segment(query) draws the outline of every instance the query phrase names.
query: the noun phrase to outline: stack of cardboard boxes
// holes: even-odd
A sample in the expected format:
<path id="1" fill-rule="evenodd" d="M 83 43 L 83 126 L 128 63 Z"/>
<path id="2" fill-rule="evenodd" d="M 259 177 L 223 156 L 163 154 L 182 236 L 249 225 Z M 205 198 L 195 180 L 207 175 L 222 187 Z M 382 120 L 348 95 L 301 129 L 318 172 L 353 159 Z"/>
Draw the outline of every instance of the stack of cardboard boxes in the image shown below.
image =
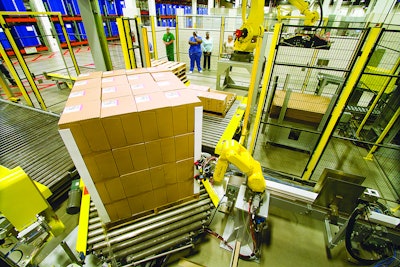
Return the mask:
<path id="1" fill-rule="evenodd" d="M 106 72 L 96 72 L 80 76 L 76 81 L 59 122 L 60 129 L 69 129 L 77 146 L 92 180 L 111 221 L 127 218 L 140 212 L 153 209 L 186 197 L 193 195 L 194 157 L 194 119 L 195 107 L 201 106 L 201 102 L 173 73 L 157 68 L 145 68 L 132 70 L 118 70 Z"/>

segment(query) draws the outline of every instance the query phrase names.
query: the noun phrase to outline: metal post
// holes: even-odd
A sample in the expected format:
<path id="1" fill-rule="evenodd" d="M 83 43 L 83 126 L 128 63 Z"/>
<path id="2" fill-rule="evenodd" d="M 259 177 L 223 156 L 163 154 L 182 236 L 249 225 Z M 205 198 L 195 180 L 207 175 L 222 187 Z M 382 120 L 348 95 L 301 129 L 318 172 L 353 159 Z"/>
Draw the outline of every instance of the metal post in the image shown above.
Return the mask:
<path id="1" fill-rule="evenodd" d="M 353 89 L 357 83 L 368 61 L 377 42 L 380 37 L 382 32 L 382 28 L 372 28 L 368 35 L 362 52 L 360 56 L 356 62 L 350 74 L 347 82 L 331 115 L 331 118 L 328 123 L 310 159 L 302 176 L 302 180 L 309 180 L 319 161 L 326 147 L 334 129 L 341 116 L 342 112 Z"/>
<path id="2" fill-rule="evenodd" d="M 154 55 L 154 59 L 158 59 L 157 41 L 156 34 L 155 20 L 156 18 L 155 16 L 151 16 L 150 18 L 151 24 L 152 40 L 153 50 Z"/>
<path id="3" fill-rule="evenodd" d="M 259 85 L 259 81 L 257 79 L 257 75 L 261 58 L 261 54 L 262 44 L 263 39 L 262 36 L 258 36 L 257 39 L 255 57 L 254 55 L 254 60 L 252 68 L 251 77 L 248 94 L 248 100 L 250 103 L 254 102 L 251 100 L 257 96 L 257 94 Z M 246 107 L 246 110 L 244 116 L 244 120 L 242 129 L 242 133 L 241 137 L 239 141 L 240 144 L 243 144 L 248 132 L 247 127 L 252 106 L 248 104 Z"/>
<path id="4" fill-rule="evenodd" d="M 256 138 L 260 124 L 265 99 L 269 85 L 271 82 L 271 77 L 273 68 L 273 64 L 275 59 L 277 46 L 279 41 L 279 38 L 282 27 L 282 23 L 276 23 L 274 28 L 274 32 L 269 53 L 266 65 L 264 72 L 264 80 L 261 91 L 258 104 L 253 130 L 250 138 L 250 142 L 248 148 L 249 154 L 253 154 Z"/>
<path id="5" fill-rule="evenodd" d="M 147 31 L 146 27 L 142 26 L 141 26 L 143 43 L 142 47 L 143 51 L 144 59 L 146 68 L 151 66 L 151 59 L 150 54 L 149 43 L 148 38 Z"/>
<path id="6" fill-rule="evenodd" d="M 107 42 L 104 31 L 102 19 L 98 2 L 97 0 L 78 0 L 78 5 L 80 9 L 81 13 L 82 20 L 87 33 L 88 41 L 91 48 L 91 52 L 94 60 L 95 66 L 97 71 L 103 71 L 112 70 L 112 64 Z"/>
<path id="7" fill-rule="evenodd" d="M 221 24 L 220 35 L 220 39 L 219 43 L 220 43 L 218 59 L 219 60 L 221 59 L 221 55 L 223 51 L 224 36 L 225 26 L 225 17 L 221 17 Z M 218 85 L 219 87 L 219 82 Z"/>
<path id="8" fill-rule="evenodd" d="M 59 13 L 58 16 L 59 22 L 61 26 L 67 45 L 70 55 L 72 61 L 76 72 L 76 75 L 79 75 L 80 73 L 79 67 L 73 50 L 71 45 L 69 37 L 65 28 L 64 22 L 62 18 L 61 13 Z M 70 77 L 72 77 L 71 76 L 67 67 L 67 71 Z"/>
<path id="9" fill-rule="evenodd" d="M 123 19 L 122 17 L 116 19 L 117 24 L 118 28 L 122 51 L 126 69 L 132 69 L 132 67 L 130 59 L 126 36 L 124 24 Z"/>
<path id="10" fill-rule="evenodd" d="M 378 148 L 378 144 L 380 144 L 383 140 L 396 121 L 400 115 L 400 107 L 399 107 L 396 112 L 387 125 L 380 136 L 379 137 L 367 155 L 364 159 L 368 160 L 372 160 L 373 158 L 373 154 L 376 150 Z"/>
<path id="11" fill-rule="evenodd" d="M 178 16 L 176 16 L 176 20 L 175 35 L 175 43 L 176 57 L 178 62 L 180 61 L 180 57 L 179 42 L 179 22 L 180 20 Z"/>
<path id="12" fill-rule="evenodd" d="M 6 81 L 6 79 L 4 75 L 0 71 L 0 87 L 2 88 L 6 95 L 8 99 L 9 100 L 15 102 L 19 100 L 16 96 L 15 98 L 13 94 L 10 90 Z"/>
<path id="13" fill-rule="evenodd" d="M 137 66 L 134 48 L 132 39 L 131 26 L 130 21 L 135 19 L 128 18 L 129 19 L 123 19 L 124 26 L 125 30 L 125 38 L 127 43 L 131 68 L 137 68 Z M 136 20 L 135 21 L 135 23 L 137 23 Z M 139 20 L 140 22 L 140 19 Z"/>

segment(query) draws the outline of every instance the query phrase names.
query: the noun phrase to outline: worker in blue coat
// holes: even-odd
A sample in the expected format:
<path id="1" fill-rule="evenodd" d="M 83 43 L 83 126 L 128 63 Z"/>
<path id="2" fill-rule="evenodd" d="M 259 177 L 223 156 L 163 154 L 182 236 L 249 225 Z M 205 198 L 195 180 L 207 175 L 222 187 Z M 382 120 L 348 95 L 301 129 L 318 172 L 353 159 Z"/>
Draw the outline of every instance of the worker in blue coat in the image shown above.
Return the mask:
<path id="1" fill-rule="evenodd" d="M 201 74 L 202 70 L 200 64 L 201 57 L 202 53 L 202 46 L 201 48 L 202 38 L 198 35 L 197 31 L 194 31 L 192 36 L 189 39 L 189 45 L 190 69 L 189 73 L 192 73 L 194 69 L 194 65 L 196 62 L 197 69 Z"/>

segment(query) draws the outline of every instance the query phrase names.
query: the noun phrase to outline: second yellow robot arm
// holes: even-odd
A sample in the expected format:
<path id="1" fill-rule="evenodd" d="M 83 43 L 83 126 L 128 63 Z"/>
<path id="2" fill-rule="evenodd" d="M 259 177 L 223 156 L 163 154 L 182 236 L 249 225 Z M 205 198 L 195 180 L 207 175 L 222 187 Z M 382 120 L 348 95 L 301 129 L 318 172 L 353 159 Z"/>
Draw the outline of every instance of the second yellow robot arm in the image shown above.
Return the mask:
<path id="1" fill-rule="evenodd" d="M 214 171 L 213 177 L 215 182 L 221 182 L 223 179 L 230 162 L 234 165 L 247 176 L 247 185 L 253 192 L 260 193 L 264 192 L 266 187 L 266 183 L 263 175 L 260 163 L 254 159 L 248 151 L 241 145 L 235 140 L 228 140 L 223 142 L 221 152 Z"/>

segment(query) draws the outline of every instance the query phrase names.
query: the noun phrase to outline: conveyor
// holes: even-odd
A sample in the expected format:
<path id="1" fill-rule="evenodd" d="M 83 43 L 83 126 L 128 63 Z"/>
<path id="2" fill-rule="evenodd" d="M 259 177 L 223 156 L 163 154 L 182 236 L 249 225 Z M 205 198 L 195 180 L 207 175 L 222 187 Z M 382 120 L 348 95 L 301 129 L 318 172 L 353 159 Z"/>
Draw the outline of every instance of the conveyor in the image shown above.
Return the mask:
<path id="1" fill-rule="evenodd" d="M 87 232 L 87 240 L 78 240 L 77 246 L 82 248 L 86 247 L 86 251 L 79 251 L 85 253 L 93 253 L 103 260 L 109 263 L 126 263 L 135 265 L 156 257 L 165 251 L 173 252 L 169 249 L 174 248 L 173 251 L 177 251 L 194 246 L 194 241 L 199 234 L 203 232 L 203 227 L 207 222 L 211 211 L 212 205 L 211 201 L 205 189 L 201 188 L 199 196 L 193 199 L 175 206 L 149 214 L 149 215 L 134 219 L 128 222 L 105 226 L 101 222 L 95 206 L 91 203 L 85 216 L 88 216 L 88 225 L 82 224 L 82 213 L 86 209 L 82 207 L 79 227 L 79 231 Z M 79 243 L 86 242 L 86 246 Z"/>
<path id="2" fill-rule="evenodd" d="M 58 132 L 58 122 L 59 118 L 57 115 L 9 103 L 4 101 L 0 101 L 0 164 L 8 168 L 13 168 L 19 166 L 34 180 L 48 187 L 53 194 L 49 199 L 51 205 L 66 192 L 67 192 L 74 177 L 77 173 L 69 154 Z"/>
<path id="3" fill-rule="evenodd" d="M 245 110 L 239 107 L 248 100 L 244 98 L 238 97 L 237 98 L 229 110 L 224 117 L 215 116 L 204 113 L 203 118 L 203 125 L 202 129 L 203 133 L 202 140 L 202 151 L 207 152 L 213 154 L 216 146 L 222 140 L 228 140 L 232 139 L 235 133 L 241 122 Z"/>

